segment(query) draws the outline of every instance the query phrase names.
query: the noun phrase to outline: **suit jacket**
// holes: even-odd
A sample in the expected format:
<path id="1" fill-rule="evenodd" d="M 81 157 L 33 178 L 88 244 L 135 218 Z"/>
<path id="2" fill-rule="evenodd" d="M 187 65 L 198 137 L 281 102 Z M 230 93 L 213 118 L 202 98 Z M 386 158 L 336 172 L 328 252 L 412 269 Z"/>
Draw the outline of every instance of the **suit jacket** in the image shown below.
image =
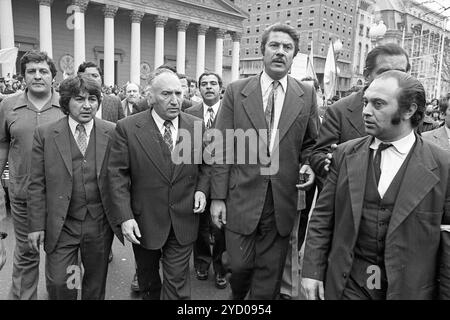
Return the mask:
<path id="1" fill-rule="evenodd" d="M 193 139 L 190 144 L 186 145 L 186 150 L 191 156 L 190 163 L 177 164 L 171 177 L 167 171 L 167 163 L 164 158 L 162 148 L 165 146 L 160 133 L 153 123 L 150 109 L 141 113 L 129 116 L 117 124 L 115 135 L 112 144 L 108 167 L 108 178 L 110 194 L 112 198 L 111 209 L 108 213 L 113 225 L 113 229 L 123 243 L 123 236 L 119 227 L 125 220 L 136 219 L 142 235 L 141 244 L 146 249 L 160 249 L 165 243 L 172 227 L 179 243 L 185 245 L 194 242 L 197 237 L 199 216 L 193 212 L 195 191 L 203 191 L 207 197 L 209 193 L 209 181 L 206 168 L 200 164 L 202 158 L 202 142 L 195 141 L 194 128 L 201 131 L 204 126 L 200 119 L 181 112 L 179 118 L 179 136 L 181 131 L 188 132 Z"/>
<path id="2" fill-rule="evenodd" d="M 120 99 L 118 97 L 110 95 L 105 94 L 103 95 L 102 104 L 102 119 L 105 120 L 115 123 L 119 120 L 125 117 Z"/>
<path id="3" fill-rule="evenodd" d="M 450 151 L 450 146 L 448 138 L 447 132 L 444 124 L 444 126 L 438 128 L 431 131 L 429 131 L 422 133 L 423 140 L 424 139 L 430 141 L 436 144 L 442 148 L 448 151 Z"/>
<path id="4" fill-rule="evenodd" d="M 204 120 L 204 106 L 203 102 L 197 102 L 191 107 L 186 109 L 185 112 L 201 119 Z M 217 114 L 220 112 L 221 104 L 219 105 L 218 111 L 214 119 L 212 126 L 214 127 L 216 123 L 217 118 Z"/>
<path id="5" fill-rule="evenodd" d="M 323 184 L 328 172 L 324 170 L 326 155 L 327 153 L 331 152 L 331 144 L 339 144 L 355 138 L 366 136 L 365 128 L 362 115 L 363 105 L 363 90 L 362 90 L 340 100 L 326 109 L 323 121 L 320 128 L 318 140 L 311 153 L 310 162 L 314 171 Z"/>
<path id="6" fill-rule="evenodd" d="M 269 160 L 267 156 L 267 138 L 264 132 L 259 133 L 261 129 L 267 129 L 263 108 L 260 80 L 260 76 L 255 76 L 250 78 L 239 80 L 228 85 L 220 110 L 217 116 L 215 128 L 221 131 L 225 141 L 227 129 L 242 129 L 246 132 L 254 131 L 258 133 L 257 141 L 246 145 L 245 154 L 247 161 L 243 164 L 235 157 L 244 155 L 237 150 L 232 164 L 214 165 L 211 182 L 211 199 L 226 199 L 227 213 L 227 229 L 237 233 L 248 235 L 255 230 L 261 215 L 269 181 L 272 187 L 276 222 L 279 233 L 284 237 L 291 232 L 297 212 L 297 191 L 296 186 L 300 164 L 307 163 L 312 147 L 316 141 L 318 130 L 318 117 L 316 99 L 316 94 L 313 87 L 288 76 L 284 103 L 278 126 L 279 130 L 279 140 L 275 139 L 275 143 Z M 253 152 L 257 152 L 260 156 L 254 164 L 249 162 Z M 234 150 L 238 147 L 234 141 Z"/>
<path id="7" fill-rule="evenodd" d="M 450 194 L 449 181 L 450 159 L 445 151 L 416 135 L 416 141 L 394 206 L 385 241 L 384 260 L 388 282 L 387 299 L 433 299 L 439 293 L 440 297 L 450 299 L 450 232 L 441 232 L 440 226 L 450 224 Z M 372 137 L 363 137 L 340 145 L 335 152 L 328 177 L 309 222 L 303 266 L 302 276 L 324 281 L 325 299 L 340 299 L 351 271 L 353 260 L 353 253 L 358 234 L 361 219 L 367 172 Z"/>
<path id="8" fill-rule="evenodd" d="M 28 189 L 27 210 L 29 225 L 29 232 L 46 231 L 44 249 L 48 254 L 53 251 L 58 240 L 68 212 L 72 191 L 72 156 L 70 146 L 70 131 L 67 116 L 57 121 L 39 127 L 35 130 L 32 153 L 32 163 L 30 184 Z M 106 161 L 110 136 L 113 132 L 114 124 L 100 119 L 94 119 L 96 145 L 95 146 L 97 180 L 103 205 L 105 209 L 108 203 L 106 184 Z"/>

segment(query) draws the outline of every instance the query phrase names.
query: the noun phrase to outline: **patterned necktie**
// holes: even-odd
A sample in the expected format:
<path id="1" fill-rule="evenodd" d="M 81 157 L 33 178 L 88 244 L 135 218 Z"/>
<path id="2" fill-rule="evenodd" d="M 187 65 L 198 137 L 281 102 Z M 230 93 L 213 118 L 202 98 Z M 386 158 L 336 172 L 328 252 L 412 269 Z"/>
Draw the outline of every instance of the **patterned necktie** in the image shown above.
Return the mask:
<path id="1" fill-rule="evenodd" d="M 165 131 L 164 129 L 164 134 L 163 138 L 170 151 L 171 153 L 173 149 L 173 142 L 171 129 L 172 123 L 170 120 L 166 120 L 164 123 Z"/>
<path id="2" fill-rule="evenodd" d="M 276 80 L 274 80 L 272 84 L 272 89 L 269 95 L 267 103 L 267 106 L 265 110 L 265 117 L 268 129 L 267 134 L 267 146 L 268 154 L 269 154 L 271 139 L 271 134 L 273 129 L 274 123 L 274 112 L 276 97 L 277 89 L 280 83 Z"/>
<path id="3" fill-rule="evenodd" d="M 376 181 L 377 186 L 378 186 L 381 174 L 381 153 L 382 151 L 387 149 L 393 145 L 391 144 L 385 143 L 381 143 L 378 148 L 376 152 L 375 156 L 373 160 L 373 164 Z"/>
<path id="4" fill-rule="evenodd" d="M 84 157 L 87 147 L 87 138 L 86 131 L 84 125 L 80 124 L 77 124 L 76 131 L 78 131 L 78 135 L 76 141 L 80 151 Z"/>
<path id="5" fill-rule="evenodd" d="M 214 112 L 213 108 L 211 107 L 210 106 L 207 110 L 207 111 L 209 114 L 209 118 L 207 122 L 206 127 L 208 129 L 212 128 L 214 120 L 215 115 Z"/>

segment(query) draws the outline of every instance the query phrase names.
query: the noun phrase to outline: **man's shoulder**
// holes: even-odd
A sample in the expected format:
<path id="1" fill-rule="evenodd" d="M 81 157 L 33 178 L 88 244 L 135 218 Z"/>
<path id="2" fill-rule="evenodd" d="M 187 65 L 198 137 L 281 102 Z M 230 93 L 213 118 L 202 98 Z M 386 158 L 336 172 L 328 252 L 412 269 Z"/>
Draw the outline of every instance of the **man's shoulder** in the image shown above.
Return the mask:
<path id="1" fill-rule="evenodd" d="M 335 150 L 346 154 L 356 151 L 357 152 L 364 144 L 368 142 L 368 140 L 372 139 L 372 136 L 363 136 L 365 137 L 361 137 L 346 141 L 338 145 L 337 149 Z"/>
<path id="2" fill-rule="evenodd" d="M 63 117 L 56 120 L 45 123 L 37 126 L 37 130 L 42 134 L 40 135 L 46 135 L 52 132 L 59 132 L 64 126 L 68 126 L 67 117 L 68 116 Z"/>
<path id="3" fill-rule="evenodd" d="M 333 112 L 341 113 L 352 107 L 361 107 L 361 111 L 363 106 L 362 101 L 363 103 L 362 97 L 362 93 L 360 90 L 359 92 L 355 92 L 350 95 L 343 98 L 339 100 L 333 104 L 329 107 L 330 111 L 335 111 Z"/>
<path id="4" fill-rule="evenodd" d="M 19 92 L 21 93 L 17 93 L 9 95 L 2 100 L 0 104 L 2 108 L 13 108 L 19 105 L 20 104 L 26 104 L 26 93 L 24 92 Z"/>
<path id="5" fill-rule="evenodd" d="M 198 113 L 196 112 L 202 111 L 203 103 L 201 102 L 195 102 L 192 106 L 184 110 L 184 112 L 192 115 L 194 113 Z"/>
<path id="6" fill-rule="evenodd" d="M 115 128 L 116 124 L 112 122 L 105 120 L 97 118 L 95 118 L 95 121 L 96 125 L 102 128 L 107 130 L 108 131 L 113 130 Z"/>
<path id="7" fill-rule="evenodd" d="M 185 112 L 180 112 L 180 118 L 189 123 L 193 124 L 195 122 L 199 121 L 203 123 L 203 119 L 200 118 L 184 111 Z"/>
<path id="8" fill-rule="evenodd" d="M 116 104 L 121 105 L 120 97 L 119 99 L 117 96 L 109 95 L 105 94 L 103 98 L 103 103 L 107 105 L 112 104 Z"/>
<path id="9" fill-rule="evenodd" d="M 421 139 L 422 143 L 422 148 L 423 152 L 422 153 L 424 157 L 433 156 L 434 159 L 439 161 L 441 163 L 445 163 L 450 166 L 450 161 L 449 152 L 433 142 L 429 140 L 422 137 L 417 139 Z"/>
<path id="10" fill-rule="evenodd" d="M 426 140 L 431 139 L 435 136 L 442 136 L 446 134 L 445 132 L 445 128 L 446 127 L 442 126 L 435 129 L 428 131 L 422 133 L 422 138 Z"/>

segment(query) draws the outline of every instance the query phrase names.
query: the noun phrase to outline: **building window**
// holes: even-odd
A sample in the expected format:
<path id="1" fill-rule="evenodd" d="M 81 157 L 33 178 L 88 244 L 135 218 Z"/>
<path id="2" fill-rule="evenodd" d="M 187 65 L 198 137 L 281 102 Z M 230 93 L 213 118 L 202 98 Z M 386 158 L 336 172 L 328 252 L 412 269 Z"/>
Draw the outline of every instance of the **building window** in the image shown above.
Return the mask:
<path id="1" fill-rule="evenodd" d="M 285 23 L 285 24 L 290 25 L 291 24 L 290 20 L 287 20 Z"/>
<path id="2" fill-rule="evenodd" d="M 314 8 L 310 8 L 310 14 L 314 14 Z"/>
<path id="3" fill-rule="evenodd" d="M 245 50 L 245 54 L 248 55 L 249 55 L 249 50 L 247 47 Z"/>
<path id="4" fill-rule="evenodd" d="M 298 15 L 301 16 L 303 14 L 302 9 L 301 7 L 298 11 Z"/>
<path id="5" fill-rule="evenodd" d="M 259 13 L 256 17 L 256 21 L 260 21 L 260 16 Z"/>
<path id="6" fill-rule="evenodd" d="M 291 15 L 291 14 L 290 10 L 288 10 L 286 15 L 288 16 L 286 17 L 290 17 Z"/>
<path id="7" fill-rule="evenodd" d="M 327 19 L 323 19 L 323 27 L 325 27 L 327 22 Z"/>
<path id="8" fill-rule="evenodd" d="M 252 8 L 252 7 L 250 4 L 248 7 L 248 12 L 251 12 Z"/>
<path id="9" fill-rule="evenodd" d="M 300 28 L 302 27 L 302 19 L 298 19 L 297 22 L 297 27 Z"/>
<path id="10" fill-rule="evenodd" d="M 313 37 L 313 33 L 312 32 L 308 32 L 308 40 L 311 40 Z"/>
<path id="11" fill-rule="evenodd" d="M 254 53 L 255 51 L 255 55 L 259 55 L 259 49 L 257 48 L 255 48 Z"/>
<path id="12" fill-rule="evenodd" d="M 260 30 L 260 28 L 259 24 L 258 26 L 255 26 L 255 30 L 258 34 Z"/>
<path id="13" fill-rule="evenodd" d="M 309 26 L 314 26 L 314 18 L 310 18 L 309 21 Z"/>
<path id="14" fill-rule="evenodd" d="M 246 43 L 249 44 L 250 44 L 250 38 L 246 38 Z"/>
<path id="15" fill-rule="evenodd" d="M 364 27 L 361 23 L 359 26 L 359 36 L 363 36 L 364 34 Z"/>
<path id="16" fill-rule="evenodd" d="M 257 10 L 260 10 L 261 8 L 261 3 L 257 3 L 256 6 L 257 6 Z"/>
<path id="17" fill-rule="evenodd" d="M 325 6 L 323 13 L 325 16 L 327 13 L 327 9 Z"/>
<path id="18" fill-rule="evenodd" d="M 266 6 L 268 8 L 272 7 L 271 6 L 271 2 L 269 1 L 267 1 Z"/>
<path id="19" fill-rule="evenodd" d="M 269 20 L 270 18 L 270 14 L 267 14 L 266 16 L 266 20 Z"/>
<path id="20" fill-rule="evenodd" d="M 228 51 L 228 55 L 231 56 L 232 54 L 232 49 L 229 49 Z"/>
<path id="21" fill-rule="evenodd" d="M 246 33 L 250 33 L 250 27 L 247 27 L 246 29 Z"/>

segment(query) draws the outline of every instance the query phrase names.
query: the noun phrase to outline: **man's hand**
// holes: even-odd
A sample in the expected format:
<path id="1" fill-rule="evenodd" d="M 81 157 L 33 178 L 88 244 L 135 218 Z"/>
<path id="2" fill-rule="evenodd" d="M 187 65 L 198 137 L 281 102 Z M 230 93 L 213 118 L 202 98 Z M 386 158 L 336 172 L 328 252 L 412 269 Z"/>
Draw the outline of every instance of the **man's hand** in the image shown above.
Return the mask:
<path id="1" fill-rule="evenodd" d="M 213 222 L 218 228 L 222 228 L 222 226 L 226 224 L 226 206 L 224 200 L 212 200 L 210 209 L 211 217 Z"/>
<path id="2" fill-rule="evenodd" d="M 206 205 L 206 197 L 204 193 L 200 191 L 196 191 L 194 197 L 194 213 L 200 213 L 204 212 Z"/>
<path id="3" fill-rule="evenodd" d="M 297 184 L 296 187 L 301 190 L 306 190 L 310 188 L 313 184 L 315 179 L 315 175 L 313 171 L 309 165 L 303 165 L 300 170 L 299 173 L 300 175 L 304 175 L 308 177 L 308 180 L 301 184 Z"/>
<path id="4" fill-rule="evenodd" d="M 0 239 L 0 270 L 1 270 L 6 262 L 7 257 L 6 256 L 6 250 L 5 246 L 4 241 L 3 239 Z"/>
<path id="5" fill-rule="evenodd" d="M 37 252 L 39 252 L 39 249 L 40 245 L 43 245 L 45 237 L 45 231 L 36 231 L 38 232 L 33 232 L 28 234 L 28 241 L 29 247 Z"/>
<path id="6" fill-rule="evenodd" d="M 136 238 L 141 238 L 141 234 L 137 223 L 135 219 L 129 219 L 131 220 L 124 221 L 121 225 L 121 226 L 122 233 L 126 239 L 132 243 L 140 245 L 140 241 Z"/>
<path id="7" fill-rule="evenodd" d="M 329 172 L 329 168 L 332 160 L 332 156 L 334 151 L 337 147 L 337 144 L 332 144 L 331 147 L 331 153 L 327 153 L 327 155 L 325 161 L 326 165 L 325 163 L 324 170 L 328 172 Z"/>
<path id="8" fill-rule="evenodd" d="M 323 281 L 321 281 L 314 279 L 307 278 L 303 278 L 301 282 L 302 287 L 305 295 L 308 300 L 324 300 L 324 290 Z"/>

